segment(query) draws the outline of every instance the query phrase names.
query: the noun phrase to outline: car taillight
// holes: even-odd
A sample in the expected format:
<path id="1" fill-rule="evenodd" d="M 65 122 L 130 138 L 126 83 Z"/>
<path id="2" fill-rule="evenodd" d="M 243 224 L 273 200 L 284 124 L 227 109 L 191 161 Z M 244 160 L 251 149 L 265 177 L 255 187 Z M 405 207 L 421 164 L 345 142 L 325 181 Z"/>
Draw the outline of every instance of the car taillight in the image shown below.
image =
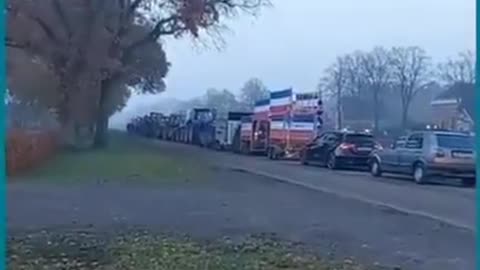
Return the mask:
<path id="1" fill-rule="evenodd" d="M 343 143 L 339 145 L 339 148 L 342 150 L 347 150 L 355 148 L 355 146 L 356 145 L 347 143 Z"/>
<path id="2" fill-rule="evenodd" d="M 436 149 L 435 154 L 436 157 L 441 158 L 445 157 L 446 156 L 445 152 L 441 149 Z"/>

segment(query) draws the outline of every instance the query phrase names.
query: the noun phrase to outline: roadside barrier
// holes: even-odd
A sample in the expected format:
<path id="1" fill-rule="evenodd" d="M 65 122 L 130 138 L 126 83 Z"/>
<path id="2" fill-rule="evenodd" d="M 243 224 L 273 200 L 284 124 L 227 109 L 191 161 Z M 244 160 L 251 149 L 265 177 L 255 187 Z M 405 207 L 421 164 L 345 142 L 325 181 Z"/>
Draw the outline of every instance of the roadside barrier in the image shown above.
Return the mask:
<path id="1" fill-rule="evenodd" d="M 57 148 L 56 134 L 50 131 L 36 130 L 31 130 L 13 129 L 8 131 L 7 136 L 6 155 L 7 175 L 12 175 L 23 172 L 31 168 L 36 166 L 53 155 Z"/>

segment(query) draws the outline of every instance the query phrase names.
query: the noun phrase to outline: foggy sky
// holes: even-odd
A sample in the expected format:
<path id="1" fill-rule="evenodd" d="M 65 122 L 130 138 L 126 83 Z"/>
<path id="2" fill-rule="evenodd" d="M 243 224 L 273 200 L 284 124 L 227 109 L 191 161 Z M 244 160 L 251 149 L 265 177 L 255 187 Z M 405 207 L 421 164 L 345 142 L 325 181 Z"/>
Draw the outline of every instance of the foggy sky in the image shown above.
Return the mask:
<path id="1" fill-rule="evenodd" d="M 190 39 L 176 40 L 165 40 L 165 46 L 168 58 L 172 66 L 167 78 L 167 91 L 155 97 L 133 97 L 124 113 L 135 111 L 136 108 L 166 97 L 174 97 L 184 99 L 201 95 L 208 87 L 225 88 L 236 92 L 247 79 L 254 76 L 261 78 L 271 90 L 292 87 L 297 91 L 314 91 L 323 69 L 332 63 L 337 55 L 348 53 L 358 49 L 367 51 L 377 45 L 388 47 L 416 45 L 425 48 L 435 61 L 440 61 L 461 51 L 468 49 L 475 50 L 475 0 L 296 0 L 272 0 L 274 7 L 262 11 L 258 18 L 241 16 L 228 23 L 231 30 L 223 35 L 227 45 L 222 51 L 195 47 Z"/>

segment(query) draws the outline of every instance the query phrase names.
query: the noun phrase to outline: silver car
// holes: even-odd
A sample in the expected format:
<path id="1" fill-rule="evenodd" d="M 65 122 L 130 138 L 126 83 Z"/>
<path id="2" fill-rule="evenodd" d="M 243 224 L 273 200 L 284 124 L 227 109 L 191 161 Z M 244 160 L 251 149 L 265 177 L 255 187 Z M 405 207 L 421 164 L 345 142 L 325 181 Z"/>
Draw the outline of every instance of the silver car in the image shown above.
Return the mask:
<path id="1" fill-rule="evenodd" d="M 422 131 L 413 133 L 396 141 L 391 147 L 379 150 L 373 152 L 370 161 L 370 166 L 371 174 L 377 177 L 381 176 L 383 172 L 403 174 L 412 176 L 416 183 L 421 184 L 426 183 L 430 177 L 438 176 L 448 178 L 461 178 L 464 184 L 470 186 L 475 185 L 476 170 L 475 169 L 475 162 L 476 154 L 474 148 L 474 137 L 464 133 L 440 131 Z"/>

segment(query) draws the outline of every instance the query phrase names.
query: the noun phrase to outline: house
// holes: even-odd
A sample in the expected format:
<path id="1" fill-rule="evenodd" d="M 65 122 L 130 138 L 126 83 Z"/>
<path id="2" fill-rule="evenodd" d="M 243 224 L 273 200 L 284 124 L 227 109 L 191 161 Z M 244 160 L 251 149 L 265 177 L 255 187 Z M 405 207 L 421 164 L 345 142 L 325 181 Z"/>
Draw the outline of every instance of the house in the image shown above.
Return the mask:
<path id="1" fill-rule="evenodd" d="M 456 83 L 440 94 L 431 102 L 433 122 L 438 128 L 462 131 L 472 131 L 474 128 L 474 119 L 475 115 L 474 110 L 474 84 L 468 83 Z"/>

